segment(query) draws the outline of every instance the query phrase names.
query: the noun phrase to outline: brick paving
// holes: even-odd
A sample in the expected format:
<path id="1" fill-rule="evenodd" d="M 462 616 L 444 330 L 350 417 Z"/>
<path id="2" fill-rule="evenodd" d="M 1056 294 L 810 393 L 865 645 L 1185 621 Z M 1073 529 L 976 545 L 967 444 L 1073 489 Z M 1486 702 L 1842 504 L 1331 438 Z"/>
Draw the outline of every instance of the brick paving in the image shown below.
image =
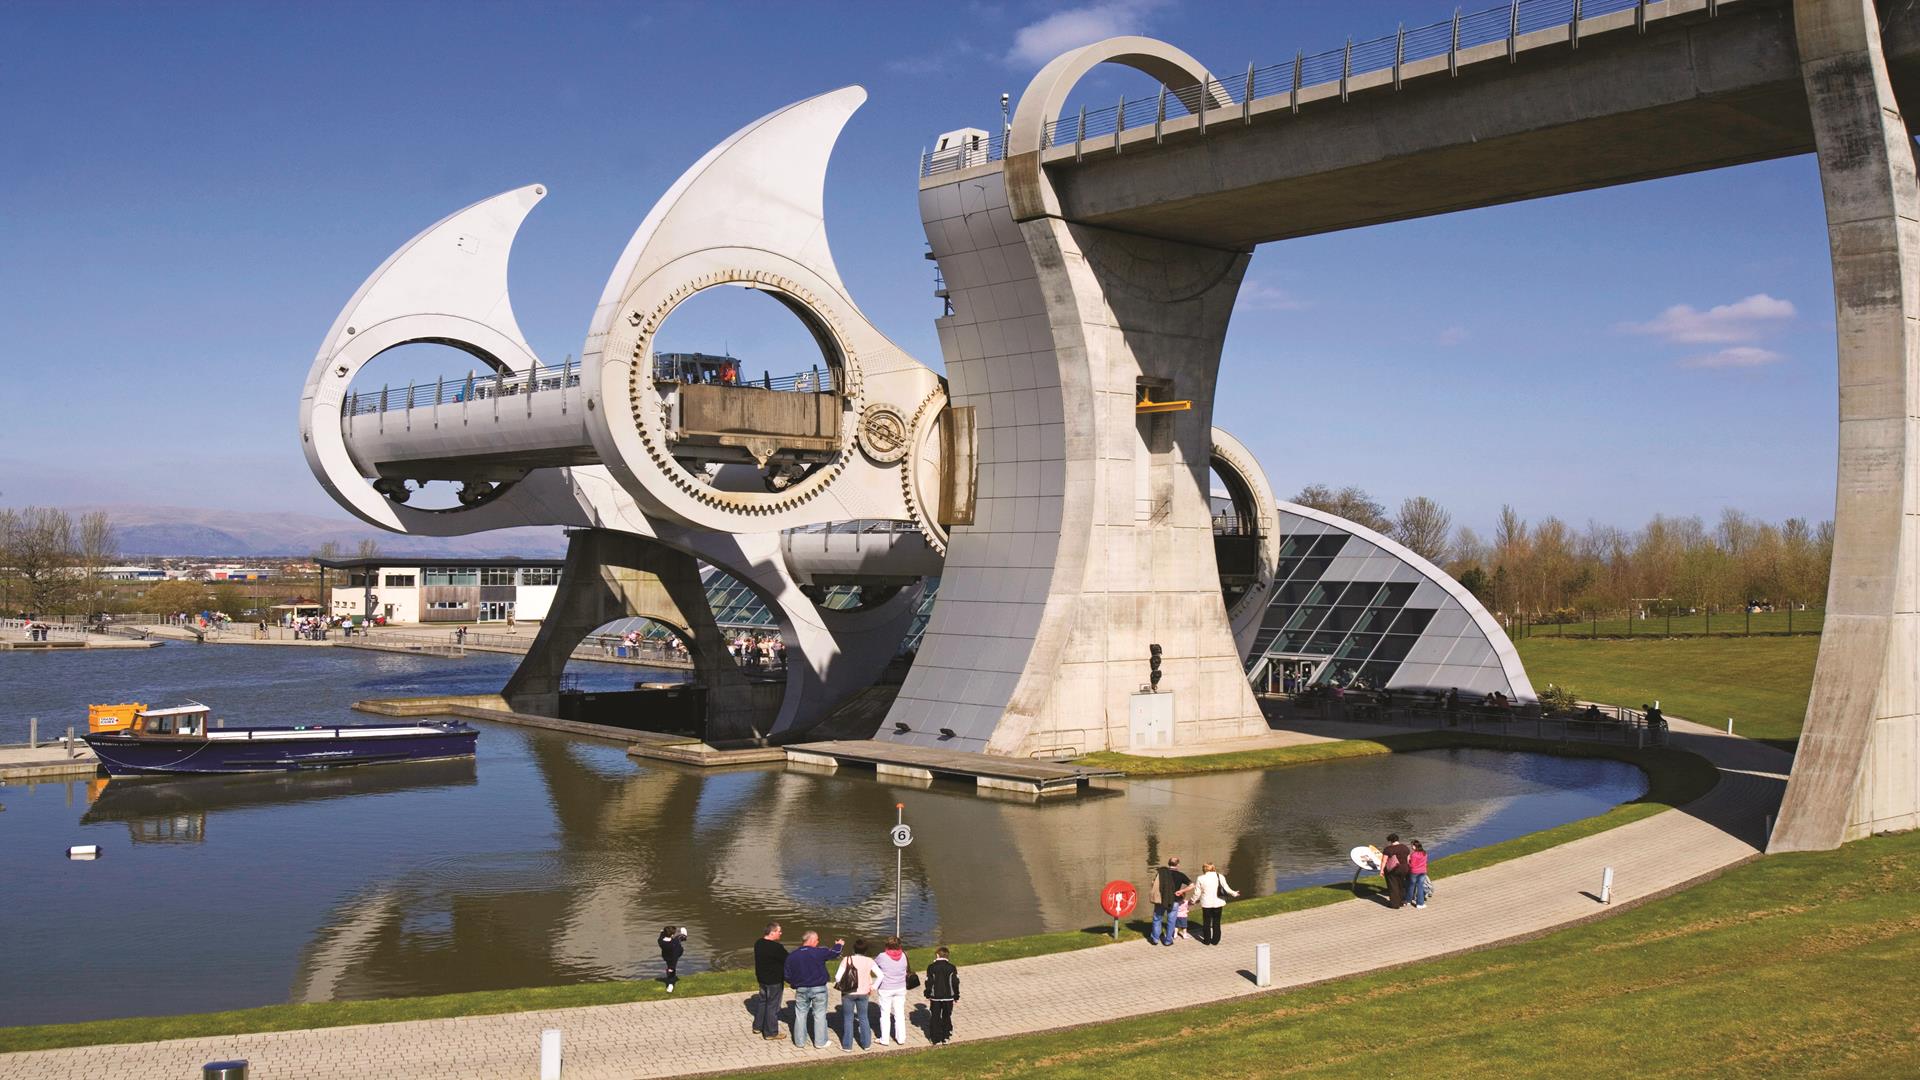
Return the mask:
<path id="1" fill-rule="evenodd" d="M 1484 946 L 1604 914 L 1597 898 L 1603 866 L 1613 866 L 1615 907 L 1666 892 L 1755 856 L 1763 842 L 1764 819 L 1776 809 L 1791 760 L 1783 751 L 1676 720 L 1673 744 L 1701 754 L 1722 767 L 1722 781 L 1710 794 L 1690 805 L 1529 856 L 1443 880 L 1428 909 L 1393 911 L 1366 899 L 1226 925 L 1219 948 L 1186 942 L 1165 949 L 1134 941 L 1064 954 L 971 966 L 963 970 L 964 997 L 956 1011 L 957 1040 L 984 1039 L 1109 1020 L 1261 993 L 1249 977 L 1256 942 L 1272 944 L 1274 987 L 1286 988 Z M 840 1057 L 837 1039 L 825 1050 L 802 1049 L 753 1037 L 744 994 L 668 1001 L 0 1055 L 0 1080 L 193 1079 L 208 1060 L 249 1058 L 252 1080 L 328 1080 L 373 1077 L 526 1078 L 538 1076 L 538 1039 L 543 1028 L 563 1029 L 566 1080 L 605 1080 L 710 1073 Z M 1385 933 L 1401 934 L 1391 954 L 1376 947 Z M 911 1046 L 925 1046 L 920 1007 Z"/>

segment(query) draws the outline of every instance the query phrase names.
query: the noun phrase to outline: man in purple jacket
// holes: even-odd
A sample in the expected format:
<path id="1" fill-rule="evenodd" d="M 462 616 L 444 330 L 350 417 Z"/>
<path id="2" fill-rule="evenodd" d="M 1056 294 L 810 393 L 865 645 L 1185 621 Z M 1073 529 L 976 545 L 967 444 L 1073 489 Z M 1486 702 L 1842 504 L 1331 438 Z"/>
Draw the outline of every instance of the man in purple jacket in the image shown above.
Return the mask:
<path id="1" fill-rule="evenodd" d="M 829 1045 L 828 1012 L 828 961 L 840 957 L 845 941 L 836 938 L 831 950 L 820 946 L 818 932 L 808 931 L 803 936 L 801 945 L 790 952 L 785 963 L 784 973 L 787 983 L 795 989 L 793 1041 L 796 1048 L 804 1048 L 807 1044 L 809 1026 L 815 1030 L 813 1046 L 818 1049 Z M 817 1018 L 809 1025 L 809 1017 Z"/>

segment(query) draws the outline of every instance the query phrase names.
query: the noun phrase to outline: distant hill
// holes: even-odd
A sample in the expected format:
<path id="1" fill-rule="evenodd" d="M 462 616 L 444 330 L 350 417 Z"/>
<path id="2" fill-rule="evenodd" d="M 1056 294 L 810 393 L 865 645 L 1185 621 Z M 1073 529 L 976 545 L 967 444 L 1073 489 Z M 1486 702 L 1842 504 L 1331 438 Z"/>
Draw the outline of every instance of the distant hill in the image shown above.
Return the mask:
<path id="1" fill-rule="evenodd" d="M 113 521 L 121 557 L 162 556 L 252 557 L 274 555 L 307 555 L 330 540 L 345 554 L 352 554 L 363 540 L 374 540 L 383 554 L 555 558 L 565 555 L 565 536 L 560 528 L 518 528 L 451 537 L 413 537 L 373 528 L 343 514 L 337 516 L 144 505 L 93 505 L 66 508 L 73 512 L 102 511 Z"/>

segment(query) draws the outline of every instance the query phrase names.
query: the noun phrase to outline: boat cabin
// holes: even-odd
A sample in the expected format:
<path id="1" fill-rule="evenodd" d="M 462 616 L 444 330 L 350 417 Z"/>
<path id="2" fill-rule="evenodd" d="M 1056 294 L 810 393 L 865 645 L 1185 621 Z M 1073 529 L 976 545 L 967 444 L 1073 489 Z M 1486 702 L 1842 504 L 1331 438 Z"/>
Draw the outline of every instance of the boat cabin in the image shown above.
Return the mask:
<path id="1" fill-rule="evenodd" d="M 89 732 L 125 732 L 133 734 L 204 737 L 210 725 L 211 706 L 198 703 L 163 709 L 150 709 L 140 702 L 114 705 L 93 705 L 89 707 Z"/>

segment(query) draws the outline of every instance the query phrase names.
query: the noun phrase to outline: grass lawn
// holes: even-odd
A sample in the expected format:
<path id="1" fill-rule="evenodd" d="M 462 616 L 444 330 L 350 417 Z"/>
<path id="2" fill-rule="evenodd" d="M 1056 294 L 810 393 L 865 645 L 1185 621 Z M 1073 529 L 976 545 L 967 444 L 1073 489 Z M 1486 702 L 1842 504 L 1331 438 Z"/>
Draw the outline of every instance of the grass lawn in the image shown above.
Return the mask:
<path id="1" fill-rule="evenodd" d="M 76 1046 L 429 1019 L 665 999 L 664 985 L 650 979 L 390 999 L 267 1006 L 213 1013 L 0 1028 L 0 1053 Z M 1463 732 L 1417 732 L 1404 735 L 1182 759 L 1135 758 L 1124 755 L 1098 755 L 1102 764 L 1144 776 L 1268 767 L 1448 746 L 1480 746 L 1608 757 L 1633 762 L 1649 775 L 1649 790 L 1642 798 L 1589 818 L 1433 861 L 1432 874 L 1436 879 L 1488 866 L 1644 818 L 1702 795 L 1718 780 L 1714 768 L 1696 755 L 1667 750 L 1636 751 L 1607 745 L 1543 743 Z M 1109 926 L 1097 925 L 1078 930 L 951 946 L 955 962 L 965 965 L 1076 950 L 1110 943 Z M 1225 909 L 1223 921 L 1234 922 L 1339 902 L 1352 896 L 1344 881 L 1239 901 Z M 691 974 L 680 979 L 675 997 L 753 992 L 752 972 L 744 969 Z M 933 959 L 930 948 L 911 951 L 914 966 L 921 969 Z M 1144 935 L 1147 924 L 1137 919 L 1128 924 L 1122 940 Z"/>
<path id="2" fill-rule="evenodd" d="M 1582 640 L 1533 637 L 1515 643 L 1536 690 L 1552 683 L 1571 689 L 1584 699 L 1633 707 L 1659 699 L 1665 712 L 1717 727 L 1733 716 L 1737 734 L 1791 745 L 1799 736 L 1808 700 L 1819 641 L 1818 637 L 1603 640 Z"/>
<path id="3" fill-rule="evenodd" d="M 1911 1048 L 1920 1037 L 1920 900 L 1920 832 L 1860 840 L 1834 852 L 1771 856 L 1735 869 L 1714 881 L 1603 920 L 1515 944 L 1284 993 L 1070 1030 L 882 1057 L 846 1055 L 782 1075 L 992 1080 L 1038 1074 L 1062 1080 L 1141 1076 L 1344 1078 L 1358 1076 L 1593 1078 L 1598 1077 L 1880 1077 L 1912 1074 Z M 968 1002 L 962 998 L 955 1022 L 965 1032 Z"/>

